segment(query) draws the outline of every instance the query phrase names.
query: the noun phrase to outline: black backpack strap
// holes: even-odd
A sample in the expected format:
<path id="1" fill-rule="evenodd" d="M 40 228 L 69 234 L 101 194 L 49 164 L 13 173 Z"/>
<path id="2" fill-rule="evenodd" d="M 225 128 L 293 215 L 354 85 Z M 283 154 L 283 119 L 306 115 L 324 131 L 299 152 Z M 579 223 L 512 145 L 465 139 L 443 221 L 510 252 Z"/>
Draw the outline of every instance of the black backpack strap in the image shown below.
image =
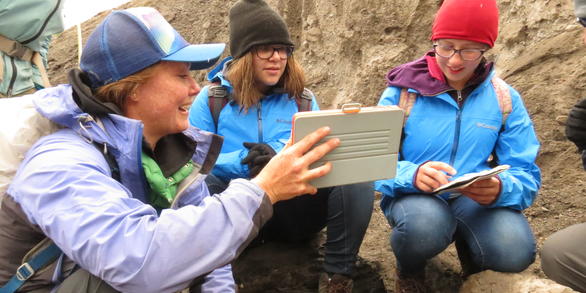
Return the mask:
<path id="1" fill-rule="evenodd" d="M 295 97 L 298 108 L 299 113 L 300 112 L 311 111 L 312 107 L 313 94 L 309 89 L 305 88 L 304 88 L 303 92 L 301 96 L 302 97 Z"/>
<path id="2" fill-rule="evenodd" d="M 102 144 L 95 142 L 93 142 L 94 146 L 102 153 L 108 164 L 110 168 L 111 172 L 111 177 L 116 180 L 116 181 L 121 182 L 121 180 L 120 171 L 117 163 L 113 155 L 108 151 L 107 146 L 106 144 Z"/>
<path id="3" fill-rule="evenodd" d="M 217 129 L 220 112 L 230 99 L 228 91 L 225 87 L 219 84 L 215 83 L 210 85 L 208 89 L 208 102 L 210 110 L 216 129 Z"/>

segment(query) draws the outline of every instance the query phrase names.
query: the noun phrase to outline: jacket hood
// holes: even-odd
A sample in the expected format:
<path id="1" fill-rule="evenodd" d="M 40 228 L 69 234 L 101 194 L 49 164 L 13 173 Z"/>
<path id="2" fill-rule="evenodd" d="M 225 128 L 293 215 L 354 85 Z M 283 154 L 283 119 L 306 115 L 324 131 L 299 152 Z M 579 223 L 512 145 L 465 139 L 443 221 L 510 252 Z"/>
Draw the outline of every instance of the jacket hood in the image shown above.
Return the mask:
<path id="1" fill-rule="evenodd" d="M 229 56 L 225 58 L 222 61 L 210 71 L 207 76 L 208 81 L 213 82 L 220 82 L 220 84 L 229 88 L 231 88 L 231 85 L 227 79 L 225 79 L 224 75 L 226 71 L 232 60 L 234 60 L 233 57 Z"/>
<path id="2" fill-rule="evenodd" d="M 386 77 L 387 85 L 402 88 L 409 88 L 415 90 L 424 96 L 434 96 L 454 89 L 446 82 L 443 74 L 435 61 L 435 54 L 431 49 L 422 57 L 414 61 L 401 65 L 390 70 Z M 487 78 L 493 67 L 493 63 L 489 62 L 483 62 L 479 67 L 470 81 L 477 85 Z"/>

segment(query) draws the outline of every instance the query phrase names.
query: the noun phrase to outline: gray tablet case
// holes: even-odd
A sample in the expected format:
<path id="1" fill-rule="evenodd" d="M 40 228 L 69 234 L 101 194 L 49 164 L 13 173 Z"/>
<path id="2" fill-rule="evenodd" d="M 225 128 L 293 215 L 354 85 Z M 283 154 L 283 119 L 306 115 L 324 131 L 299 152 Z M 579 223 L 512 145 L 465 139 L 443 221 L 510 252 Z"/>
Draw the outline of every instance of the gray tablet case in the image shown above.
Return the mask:
<path id="1" fill-rule="evenodd" d="M 330 173 L 322 177 L 312 180 L 311 184 L 318 188 L 343 185 L 354 183 L 372 181 L 394 177 L 396 172 L 403 120 L 403 111 L 395 106 L 364 107 L 354 104 L 348 104 L 337 110 L 331 110 L 307 112 L 299 112 L 294 116 L 293 129 L 293 139 L 295 143 L 308 134 L 323 126 L 330 126 L 331 132 L 324 140 L 336 137 L 340 139 L 340 145 L 317 162 L 310 167 L 312 168 L 322 165 L 326 162 L 331 162 L 333 167 Z"/>

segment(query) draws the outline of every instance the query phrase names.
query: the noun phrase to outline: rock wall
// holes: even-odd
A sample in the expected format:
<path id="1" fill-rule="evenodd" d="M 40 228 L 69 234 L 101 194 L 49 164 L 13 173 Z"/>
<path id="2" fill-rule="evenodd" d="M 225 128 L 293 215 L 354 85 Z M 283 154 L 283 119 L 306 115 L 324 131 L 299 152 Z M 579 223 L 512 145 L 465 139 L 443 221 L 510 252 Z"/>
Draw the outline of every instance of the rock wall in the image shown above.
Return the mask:
<path id="1" fill-rule="evenodd" d="M 586 98 L 586 47 L 581 42 L 581 27 L 575 22 L 571 0 L 498 0 L 501 13 L 499 37 L 495 48 L 486 53 L 489 59 L 496 61 L 499 75 L 518 90 L 523 97 L 542 145 L 538 163 L 542 169 L 543 185 L 538 198 L 532 207 L 525 211 L 540 245 L 548 235 L 569 225 L 586 221 L 586 176 L 575 147 L 565 139 L 563 130 L 567 112 L 573 104 L 581 98 Z M 368 106 L 376 104 L 385 86 L 384 74 L 393 67 L 422 56 L 431 46 L 429 39 L 431 24 L 439 0 L 268 0 L 269 4 L 283 15 L 297 44 L 295 55 L 305 68 L 309 87 L 316 93 L 322 108 L 333 108 L 350 101 L 363 103 Z M 228 10 L 236 0 L 136 0 L 124 6 L 151 6 L 157 8 L 187 40 L 194 43 L 209 42 L 228 42 Z M 361 261 L 367 269 L 362 275 L 364 284 L 357 283 L 358 288 L 370 288 L 374 282 L 382 280 L 388 291 L 392 287 L 394 262 L 388 243 L 389 226 L 376 208 L 361 251 Z M 287 257 L 278 270 L 263 270 L 264 279 L 280 281 L 257 286 L 245 280 L 241 292 L 260 292 L 262 288 L 293 288 L 289 292 L 305 292 L 317 286 L 317 277 L 286 269 Z M 49 58 L 50 74 L 53 83 L 66 82 L 66 72 L 77 65 L 75 30 L 69 30 L 54 39 Z M 455 292 L 461 283 L 455 250 L 451 248 L 430 263 L 437 268 L 430 281 L 439 292 Z M 493 284 L 507 281 L 498 275 L 483 272 L 474 284 L 462 286 L 465 292 L 488 292 Z M 83 24 L 84 39 L 106 13 Z M 525 272 L 534 278 L 543 277 L 538 260 Z M 311 273 L 319 269 L 319 257 L 309 256 L 309 261 L 314 261 L 307 271 Z M 519 292 L 519 287 L 508 286 L 501 292 Z M 203 82 L 205 72 L 198 72 L 196 77 Z M 283 287 L 283 282 L 288 282 L 298 287 Z M 541 288 L 528 292 L 548 292 Z M 253 280 L 260 280 L 257 275 L 250 273 Z M 288 278 L 282 277 L 284 269 Z"/>

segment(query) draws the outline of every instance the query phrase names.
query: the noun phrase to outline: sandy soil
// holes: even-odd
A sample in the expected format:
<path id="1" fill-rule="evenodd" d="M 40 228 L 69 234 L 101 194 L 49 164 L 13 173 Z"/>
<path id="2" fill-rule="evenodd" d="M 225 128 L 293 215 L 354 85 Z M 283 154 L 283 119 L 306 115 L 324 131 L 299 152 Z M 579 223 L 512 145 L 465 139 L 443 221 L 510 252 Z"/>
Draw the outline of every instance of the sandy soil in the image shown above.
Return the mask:
<path id="1" fill-rule="evenodd" d="M 586 98 L 586 46 L 581 45 L 580 28 L 574 21 L 571 0 L 545 0 L 530 2 L 519 0 L 498 0 L 501 12 L 499 40 L 488 56 L 496 61 L 500 76 L 517 89 L 523 96 L 542 145 L 538 163 L 542 170 L 543 186 L 533 206 L 525 211 L 540 246 L 548 235 L 569 225 L 586 221 L 586 204 L 582 196 L 586 193 L 586 176 L 575 148 L 563 135 L 565 116 L 572 105 L 581 98 Z M 295 54 L 305 68 L 310 88 L 316 93 L 322 108 L 333 108 L 351 100 L 374 106 L 385 86 L 384 75 L 390 68 L 421 56 L 430 46 L 429 37 L 432 18 L 437 5 L 437 0 L 268 0 L 285 17 L 298 48 Z M 235 264 L 235 273 L 242 292 L 315 292 L 322 259 L 319 249 L 324 237 L 320 236 L 310 243 L 294 245 L 270 244 L 246 252 Z M 189 42 L 227 42 L 227 13 L 234 0 L 136 0 L 124 6 L 151 6 L 160 10 Z M 390 229 L 377 206 L 361 249 L 354 292 L 392 292 L 395 262 L 389 244 Z M 455 249 L 451 247 L 431 261 L 428 267 L 428 282 L 435 292 L 457 292 L 462 285 L 462 292 L 562 292 L 546 284 L 522 288 L 511 286 L 517 279 L 489 272 L 474 276 L 474 284 L 463 286 Z M 70 30 L 55 38 L 50 53 L 50 74 L 54 83 L 66 82 L 66 72 L 77 65 L 75 30 Z M 519 276 L 526 278 L 544 278 L 538 260 Z M 105 13 L 83 24 L 84 39 Z M 203 81 L 203 71 L 195 76 Z"/>

